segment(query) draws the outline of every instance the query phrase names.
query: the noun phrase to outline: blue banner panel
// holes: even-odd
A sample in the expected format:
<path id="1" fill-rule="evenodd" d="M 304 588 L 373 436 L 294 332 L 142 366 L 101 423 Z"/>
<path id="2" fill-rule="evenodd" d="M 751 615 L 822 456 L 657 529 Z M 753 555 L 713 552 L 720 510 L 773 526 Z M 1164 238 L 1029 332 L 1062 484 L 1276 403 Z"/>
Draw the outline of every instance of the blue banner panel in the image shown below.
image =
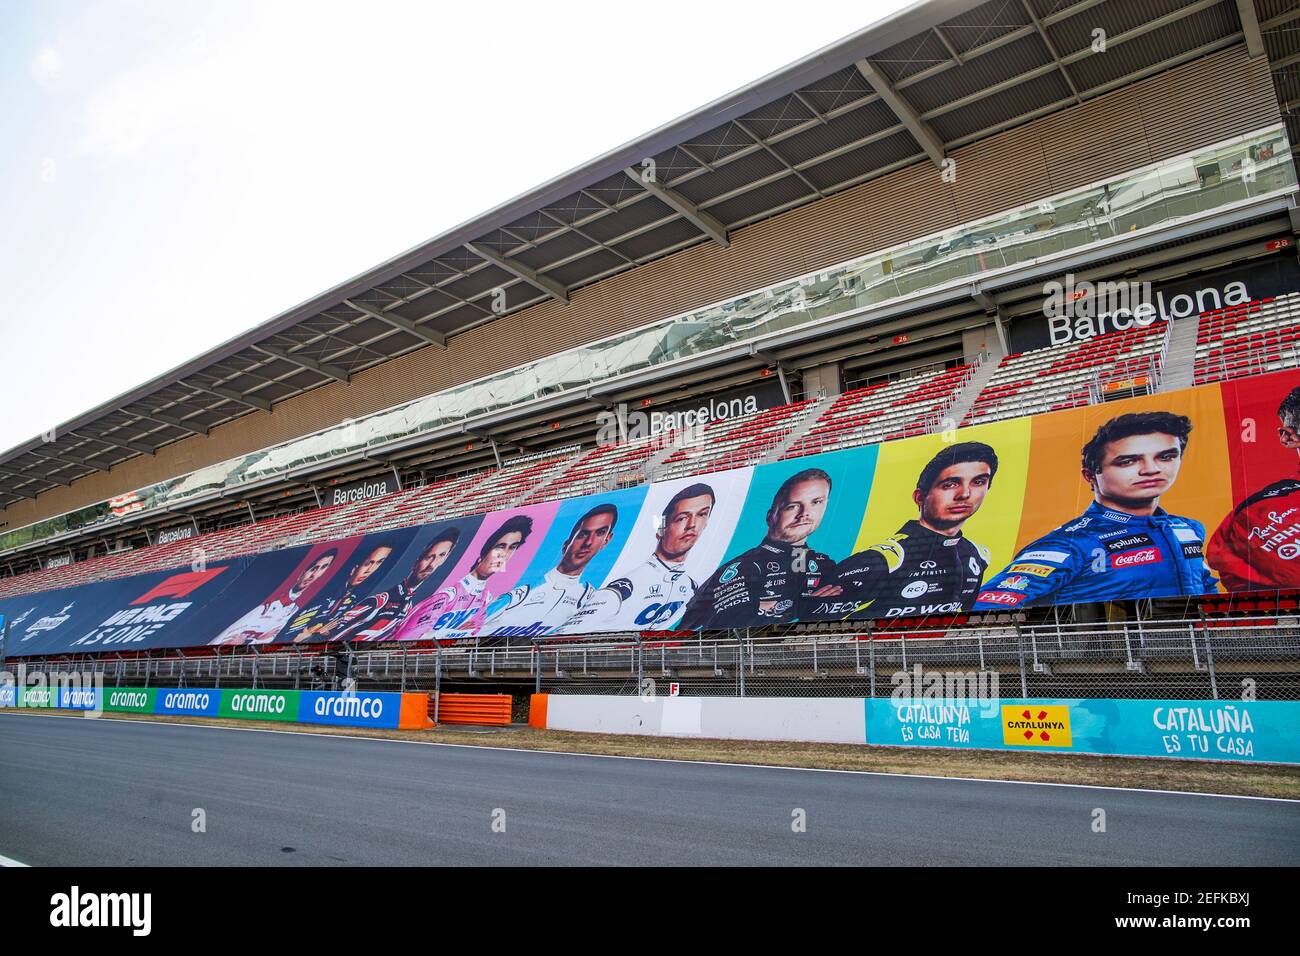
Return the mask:
<path id="1" fill-rule="evenodd" d="M 326 692 L 304 691 L 300 697 L 298 722 L 307 723 L 394 729 L 398 727 L 401 707 L 401 694 L 384 692 L 369 693 L 363 692 Z"/>
<path id="2" fill-rule="evenodd" d="M 195 689 L 159 689 L 156 696 L 154 712 L 158 714 L 175 714 L 201 716 L 218 716 L 220 707 L 221 691 L 213 689 L 197 688 Z"/>
<path id="3" fill-rule="evenodd" d="M 881 699 L 865 699 L 868 744 L 878 745 L 923 746 L 1086 753 L 1109 755 L 1300 763 L 1300 702 L 1284 701 L 1139 700 L 1105 699 Z"/>
<path id="4" fill-rule="evenodd" d="M 16 687 L 12 685 L 0 686 L 0 707 L 15 707 L 17 699 L 16 692 Z"/>
<path id="5" fill-rule="evenodd" d="M 91 710 L 101 710 L 100 692 L 95 688 L 60 687 L 58 691 L 58 707 L 62 709 Z"/>

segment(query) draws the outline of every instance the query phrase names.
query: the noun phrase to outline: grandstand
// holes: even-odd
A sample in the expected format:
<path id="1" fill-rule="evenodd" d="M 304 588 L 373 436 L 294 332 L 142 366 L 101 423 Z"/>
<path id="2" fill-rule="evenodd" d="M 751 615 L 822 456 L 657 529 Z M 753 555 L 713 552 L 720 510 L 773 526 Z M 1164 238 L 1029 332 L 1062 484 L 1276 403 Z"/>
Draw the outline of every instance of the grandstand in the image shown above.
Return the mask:
<path id="1" fill-rule="evenodd" d="M 1300 143 L 1300 16 L 1280 0 L 1025 0 L 1024 4 L 940 0 L 913 7 L 501 205 L 0 456 L 0 600 L 207 562 L 868 446 L 1300 367 L 1300 213 L 1293 143 Z M 1300 687 L 1300 621 L 1295 593 L 1282 589 L 1242 596 L 904 616 L 882 622 L 775 624 L 748 633 L 575 635 L 550 643 L 491 641 L 448 647 L 429 641 L 366 650 L 348 666 L 377 686 L 421 686 L 434 679 L 472 686 L 624 689 L 648 668 L 706 694 L 746 685 L 752 693 L 888 693 L 884 671 L 917 661 L 1006 672 L 1009 693 L 1218 696 L 1215 673 L 1257 677 L 1262 695 L 1295 696 Z M 341 661 L 330 648 L 268 645 L 66 655 L 118 682 L 298 684 L 316 664 Z M 1047 322 L 1044 285 L 1068 274 L 1081 281 L 1150 283 L 1163 297 L 1151 320 L 1064 334 Z M 742 395 L 748 410 L 688 428 L 603 437 L 602 416 L 676 409 Z M 332 493 L 391 480 L 382 493 L 333 504 Z M 1109 53 L 1091 49 L 1094 29 L 1109 36 Z M 1224 302 L 1234 281 L 1249 298 Z"/>

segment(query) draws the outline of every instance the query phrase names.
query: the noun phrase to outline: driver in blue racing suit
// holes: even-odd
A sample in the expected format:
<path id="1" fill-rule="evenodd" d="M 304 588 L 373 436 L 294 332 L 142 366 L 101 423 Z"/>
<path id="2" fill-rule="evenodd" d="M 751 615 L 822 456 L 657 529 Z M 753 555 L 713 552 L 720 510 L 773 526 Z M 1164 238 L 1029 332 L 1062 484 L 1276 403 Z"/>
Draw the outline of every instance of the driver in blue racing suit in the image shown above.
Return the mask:
<path id="1" fill-rule="evenodd" d="M 1068 604 L 1216 593 L 1218 583 L 1204 559 L 1205 526 L 1193 519 L 1169 514 L 1158 506 L 1177 478 L 1193 426 L 1189 418 L 1166 411 L 1124 414 L 1104 423 L 1082 450 L 1082 475 L 1093 491 L 1094 503 L 1080 516 L 1025 547 L 1008 566 L 981 589 L 973 610 L 1006 610 L 1029 604 Z"/>

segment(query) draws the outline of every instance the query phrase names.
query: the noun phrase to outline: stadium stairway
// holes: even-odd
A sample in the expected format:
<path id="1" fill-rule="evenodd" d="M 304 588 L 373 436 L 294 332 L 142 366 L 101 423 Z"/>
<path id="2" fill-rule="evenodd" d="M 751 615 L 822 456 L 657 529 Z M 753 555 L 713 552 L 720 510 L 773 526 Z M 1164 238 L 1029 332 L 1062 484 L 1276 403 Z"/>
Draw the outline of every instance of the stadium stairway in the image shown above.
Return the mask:
<path id="1" fill-rule="evenodd" d="M 975 368 L 970 378 L 957 394 L 946 412 L 946 416 L 956 423 L 964 421 L 980 394 L 996 373 L 1006 353 L 999 345 L 995 352 L 985 353 L 975 363 Z"/>
<path id="2" fill-rule="evenodd" d="M 642 479 L 650 482 L 664 463 L 676 450 L 676 446 L 672 441 L 662 440 L 663 436 L 659 436 L 661 439 L 658 443 L 658 447 L 640 464 Z M 610 480 L 608 490 L 616 484 L 616 477 Z"/>
<path id="3" fill-rule="evenodd" d="M 780 441 L 765 453 L 758 463 L 765 464 L 779 461 L 791 447 L 811 431 L 839 398 L 839 394 L 825 396 L 818 400 L 808 413 L 785 438 Z"/>
<path id="4" fill-rule="evenodd" d="M 933 432 L 946 416 L 953 400 L 974 370 L 969 366 L 963 365 L 948 369 L 927 371 L 904 378 L 881 382 L 845 391 L 816 419 L 812 428 L 784 452 L 785 459 Z"/>
<path id="5" fill-rule="evenodd" d="M 1163 366 L 1159 391 L 1163 392 L 1193 387 L 1194 382 L 1194 371 L 1200 322 L 1185 318 L 1173 322 Z"/>

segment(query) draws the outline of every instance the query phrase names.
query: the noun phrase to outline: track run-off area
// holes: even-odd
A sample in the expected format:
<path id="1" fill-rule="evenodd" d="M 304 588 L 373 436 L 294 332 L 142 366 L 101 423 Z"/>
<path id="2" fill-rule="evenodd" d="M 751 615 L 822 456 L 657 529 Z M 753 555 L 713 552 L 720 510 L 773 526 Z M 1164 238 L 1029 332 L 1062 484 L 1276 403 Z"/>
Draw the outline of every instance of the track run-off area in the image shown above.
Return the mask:
<path id="1" fill-rule="evenodd" d="M 1300 801 L 599 756 L 176 724 L 0 713 L 0 856 L 29 865 L 731 865 L 760 864 L 895 865 L 1055 865 L 1163 866 L 1292 865 L 1300 856 Z"/>

